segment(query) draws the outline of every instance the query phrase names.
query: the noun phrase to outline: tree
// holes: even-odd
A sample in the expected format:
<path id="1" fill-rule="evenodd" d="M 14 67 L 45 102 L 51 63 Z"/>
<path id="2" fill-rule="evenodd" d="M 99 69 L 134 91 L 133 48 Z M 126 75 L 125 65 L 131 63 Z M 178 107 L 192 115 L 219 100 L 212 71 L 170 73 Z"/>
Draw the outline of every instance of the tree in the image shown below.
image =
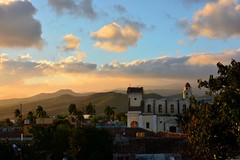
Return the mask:
<path id="1" fill-rule="evenodd" d="M 69 148 L 67 151 L 67 155 L 70 159 L 77 160 L 79 159 L 84 160 L 112 160 L 112 155 L 113 149 L 112 142 L 112 138 L 108 131 L 107 130 L 103 130 L 97 129 L 94 127 L 85 127 L 81 128 L 75 128 L 72 132 L 72 133 L 69 137 Z"/>
<path id="2" fill-rule="evenodd" d="M 64 124 L 65 125 L 70 125 L 69 120 L 68 122 L 68 117 L 65 115 L 57 115 L 56 119 L 54 121 L 53 119 L 53 124 L 56 125 Z"/>
<path id="3" fill-rule="evenodd" d="M 86 107 L 86 114 L 93 115 L 95 115 L 96 112 L 95 107 L 90 101 L 89 103 Z"/>
<path id="4" fill-rule="evenodd" d="M 29 111 L 27 115 L 27 117 L 30 121 L 31 124 L 36 122 L 36 117 L 32 111 Z"/>
<path id="5" fill-rule="evenodd" d="M 71 116 L 72 114 L 75 115 L 77 111 L 77 109 L 76 105 L 72 103 L 72 104 L 69 105 L 68 111 Z"/>
<path id="6" fill-rule="evenodd" d="M 15 109 L 14 114 L 16 118 L 20 117 L 21 113 L 20 109 Z"/>
<path id="7" fill-rule="evenodd" d="M 104 113 L 106 116 L 110 121 L 114 118 L 115 112 L 114 111 L 115 107 L 106 106 L 104 109 Z"/>
<path id="8" fill-rule="evenodd" d="M 83 120 L 84 122 L 83 112 L 81 110 L 77 110 L 75 114 L 76 118 L 77 122 L 76 120 L 76 125 L 77 127 L 81 127 L 82 125 Z"/>
<path id="9" fill-rule="evenodd" d="M 114 118 L 115 116 L 115 119 L 119 120 L 121 122 L 125 125 L 127 124 L 127 117 L 126 112 L 121 112 L 119 113 L 115 113 Z"/>
<path id="10" fill-rule="evenodd" d="M 13 125 L 13 121 L 12 123 L 8 117 L 6 120 L 5 118 L 5 121 L 3 123 L 4 126 L 8 126 L 12 127 Z"/>
<path id="11" fill-rule="evenodd" d="M 42 106 L 38 106 L 36 110 L 36 116 L 39 118 L 41 118 L 39 119 L 43 121 L 44 124 L 44 119 L 47 115 L 46 111 L 44 110 Z"/>
<path id="12" fill-rule="evenodd" d="M 200 80 L 198 81 L 200 89 L 203 87 L 208 89 L 208 94 L 216 94 L 213 103 L 209 104 L 201 104 L 197 102 L 193 97 L 191 100 L 191 105 L 184 116 L 179 118 L 179 125 L 186 134 L 188 134 L 188 141 L 192 149 L 192 154 L 194 159 L 204 158 L 207 159 L 226 159 L 234 156 L 236 149 L 239 149 L 240 127 L 240 62 L 237 62 L 233 59 L 230 65 L 224 65 L 219 62 L 217 65 L 218 69 L 218 76 L 214 77 L 211 74 L 208 81 L 204 81 Z"/>

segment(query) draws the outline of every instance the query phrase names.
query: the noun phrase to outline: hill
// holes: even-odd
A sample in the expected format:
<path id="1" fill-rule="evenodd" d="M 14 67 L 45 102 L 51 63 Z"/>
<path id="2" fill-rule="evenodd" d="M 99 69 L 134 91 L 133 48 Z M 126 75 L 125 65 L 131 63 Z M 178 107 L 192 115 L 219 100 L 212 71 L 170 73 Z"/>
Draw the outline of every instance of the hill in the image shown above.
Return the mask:
<path id="1" fill-rule="evenodd" d="M 0 120 L 8 118 L 13 118 L 14 114 L 13 113 L 15 109 L 20 108 L 20 104 L 23 105 L 22 109 L 23 113 L 23 117 L 27 115 L 28 111 L 36 111 L 37 106 L 41 105 L 47 112 L 48 115 L 68 114 L 68 106 L 72 103 L 76 104 L 78 108 L 84 108 L 90 102 L 96 106 L 96 115 L 103 115 L 104 107 L 108 105 L 116 108 L 114 112 L 122 112 L 127 111 L 127 107 L 128 103 L 127 94 L 121 93 L 112 92 L 92 93 L 86 93 L 82 94 L 76 93 L 70 90 L 62 90 L 52 93 L 42 93 L 28 98 L 16 99 L 0 100 Z M 153 93 L 143 95 L 146 98 L 161 98 L 163 96 Z"/>

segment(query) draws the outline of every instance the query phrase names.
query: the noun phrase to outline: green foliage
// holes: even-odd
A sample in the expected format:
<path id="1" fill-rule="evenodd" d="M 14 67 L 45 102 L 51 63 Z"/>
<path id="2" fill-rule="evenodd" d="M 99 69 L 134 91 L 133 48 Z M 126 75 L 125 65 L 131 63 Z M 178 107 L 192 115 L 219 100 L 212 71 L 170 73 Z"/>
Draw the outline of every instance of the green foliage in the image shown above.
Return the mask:
<path id="1" fill-rule="evenodd" d="M 204 158 L 205 159 L 226 159 L 234 156 L 234 151 L 239 148 L 240 126 L 240 63 L 232 60 L 231 64 L 225 66 L 220 63 L 217 64 L 219 76 L 213 77 L 211 74 L 208 81 L 203 81 L 199 80 L 199 88 L 204 87 L 209 89 L 208 93 L 215 93 L 216 95 L 213 103 L 209 104 L 198 104 L 194 98 L 191 99 L 191 104 L 190 108 L 186 111 L 185 116 L 179 118 L 179 125 L 182 129 L 184 133 L 188 134 L 188 142 L 192 148 L 191 153 L 194 159 Z"/>
<path id="2" fill-rule="evenodd" d="M 32 111 L 29 111 L 27 115 L 27 117 L 30 121 L 31 124 L 36 123 L 36 117 Z"/>
<path id="3" fill-rule="evenodd" d="M 14 115 L 16 118 L 20 116 L 21 114 L 21 113 L 20 109 L 16 109 L 15 111 L 14 109 Z"/>
<path id="4" fill-rule="evenodd" d="M 127 123 L 127 117 L 126 112 L 122 112 L 120 113 L 116 113 L 115 115 L 115 119 L 117 119 L 121 122 L 126 125 Z"/>
<path id="5" fill-rule="evenodd" d="M 89 103 L 86 107 L 86 114 L 93 115 L 95 115 L 96 114 L 95 105 L 93 105 L 90 101 Z"/>
<path id="6" fill-rule="evenodd" d="M 72 131 L 70 126 L 69 125 L 61 124 L 60 125 L 59 124 L 53 134 L 53 138 L 51 143 L 52 147 L 52 151 L 54 154 L 54 159 L 62 159 L 63 156 L 64 158 L 64 154 L 69 147 L 69 141 L 68 137 L 71 135 L 71 131 Z"/>
<path id="7" fill-rule="evenodd" d="M 3 126 L 12 127 L 14 125 L 13 122 L 12 123 L 8 117 L 4 122 L 3 120 Z"/>
<path id="8" fill-rule="evenodd" d="M 32 135 L 33 139 L 32 141 L 34 145 L 34 147 L 42 149 L 47 149 L 51 148 L 51 147 L 50 143 L 53 136 L 53 128 L 50 124 L 50 126 L 37 125 L 32 126 L 29 130 L 29 131 Z"/>
<path id="9" fill-rule="evenodd" d="M 114 110 L 115 108 L 114 107 L 106 106 L 104 109 L 104 113 L 109 120 L 113 119 L 115 114 Z"/>
<path id="10" fill-rule="evenodd" d="M 95 129 L 97 128 L 91 127 L 87 127 L 83 128 L 77 128 L 70 137 L 70 147 L 68 151 L 67 150 L 67 154 L 71 159 L 78 160 L 112 160 L 112 142 L 111 135 L 105 130 Z"/>
<path id="11" fill-rule="evenodd" d="M 77 111 L 77 108 L 75 103 L 74 105 L 73 103 L 69 105 L 68 111 L 71 116 L 72 113 L 74 116 Z"/>
<path id="12" fill-rule="evenodd" d="M 47 115 L 47 112 L 44 110 L 42 106 L 38 106 L 36 110 L 36 116 L 39 117 L 44 123 L 44 119 Z"/>

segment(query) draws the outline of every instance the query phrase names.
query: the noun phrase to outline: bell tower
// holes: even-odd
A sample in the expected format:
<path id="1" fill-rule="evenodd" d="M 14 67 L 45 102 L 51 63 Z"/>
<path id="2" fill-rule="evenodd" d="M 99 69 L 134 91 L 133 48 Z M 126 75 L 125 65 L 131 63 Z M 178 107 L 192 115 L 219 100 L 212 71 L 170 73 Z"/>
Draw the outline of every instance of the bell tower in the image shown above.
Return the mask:
<path id="1" fill-rule="evenodd" d="M 183 88 L 183 99 L 187 99 L 191 97 L 192 95 L 192 89 L 191 85 L 187 82 Z"/>
<path id="2" fill-rule="evenodd" d="M 142 123 L 140 122 L 139 121 L 139 115 L 142 114 L 143 108 L 143 87 L 128 87 L 127 91 L 128 97 L 128 111 L 127 116 L 128 122 L 127 126 L 130 127 L 139 127 L 139 123 Z"/>

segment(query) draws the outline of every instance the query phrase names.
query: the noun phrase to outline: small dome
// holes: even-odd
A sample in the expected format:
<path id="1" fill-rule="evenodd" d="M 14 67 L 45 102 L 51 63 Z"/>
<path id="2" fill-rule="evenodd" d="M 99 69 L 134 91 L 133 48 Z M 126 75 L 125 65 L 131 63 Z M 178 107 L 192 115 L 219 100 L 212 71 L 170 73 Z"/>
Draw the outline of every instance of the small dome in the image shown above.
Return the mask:
<path id="1" fill-rule="evenodd" d="M 186 88 L 188 88 L 192 86 L 187 82 L 185 85 Z"/>

